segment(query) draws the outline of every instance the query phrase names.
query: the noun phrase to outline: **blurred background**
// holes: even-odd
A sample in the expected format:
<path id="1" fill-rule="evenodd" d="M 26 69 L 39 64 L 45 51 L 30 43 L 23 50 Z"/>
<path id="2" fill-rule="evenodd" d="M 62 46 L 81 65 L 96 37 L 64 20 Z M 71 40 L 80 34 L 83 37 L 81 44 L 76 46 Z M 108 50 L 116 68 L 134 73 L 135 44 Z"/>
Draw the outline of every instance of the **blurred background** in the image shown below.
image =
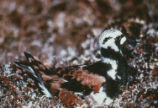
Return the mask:
<path id="1" fill-rule="evenodd" d="M 99 59 L 98 40 L 99 35 L 105 28 L 116 28 L 122 31 L 126 37 L 135 40 L 125 47 L 130 51 L 126 51 L 127 55 L 124 56 L 132 69 L 131 74 L 131 79 L 129 88 L 120 88 L 124 92 L 115 99 L 111 107 L 118 107 L 116 106 L 127 108 L 146 108 L 150 107 L 157 108 L 158 102 L 158 25 L 158 0 L 0 0 L 0 107 L 33 107 L 31 108 L 52 106 L 51 99 L 46 98 L 45 99 L 33 80 L 23 72 L 17 69 L 12 63 L 15 58 L 21 58 L 22 53 L 25 51 L 29 52 L 34 56 L 40 59 L 41 62 L 48 66 L 55 66 L 55 68 L 65 66 L 95 62 Z M 61 101 L 55 98 L 57 107 L 60 107 Z M 90 103 L 86 101 L 84 103 L 91 105 L 88 107 L 94 107 L 95 103 Z"/>
<path id="2" fill-rule="evenodd" d="M 97 37 L 104 28 L 116 23 L 118 29 L 122 25 L 116 22 L 119 22 L 134 18 L 138 18 L 147 22 L 158 22 L 158 4 L 157 0 L 1 0 L 0 3 L 0 64 L 11 62 L 13 59 L 18 57 L 22 52 L 27 51 L 31 52 L 34 55 L 47 62 L 48 64 L 54 60 L 54 56 L 56 55 L 60 62 L 61 57 L 73 57 L 68 60 L 85 53 L 86 44 L 92 44 L 85 41 L 88 38 L 93 38 Z"/>

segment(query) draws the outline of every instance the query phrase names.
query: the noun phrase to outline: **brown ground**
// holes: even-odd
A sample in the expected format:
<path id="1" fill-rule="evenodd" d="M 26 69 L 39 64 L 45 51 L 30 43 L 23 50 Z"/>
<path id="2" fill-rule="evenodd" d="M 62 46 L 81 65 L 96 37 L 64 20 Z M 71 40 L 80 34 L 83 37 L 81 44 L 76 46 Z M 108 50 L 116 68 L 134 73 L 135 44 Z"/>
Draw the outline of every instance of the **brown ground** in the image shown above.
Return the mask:
<path id="1" fill-rule="evenodd" d="M 158 106 L 158 30 L 158 4 L 157 0 L 85 0 L 16 0 L 0 0 L 0 62 L 1 66 L 0 75 L 0 107 L 17 107 L 28 106 L 37 107 L 38 104 L 41 107 L 50 105 L 50 100 L 42 96 L 34 86 L 34 82 L 31 79 L 19 76 L 12 66 L 10 67 L 9 63 L 12 63 L 14 59 L 19 57 L 24 51 L 29 51 L 33 55 L 37 57 L 45 64 L 49 66 L 55 65 L 56 67 L 61 66 L 65 66 L 77 64 L 82 64 L 88 62 L 94 62 L 96 58 L 98 47 L 97 42 L 98 36 L 104 28 L 117 28 L 125 32 L 127 37 L 132 38 L 136 40 L 136 44 L 132 44 L 128 46 L 131 51 L 127 56 L 128 63 L 134 68 L 133 75 L 130 88 L 128 90 L 124 90 L 124 93 L 118 97 L 120 106 L 128 107 L 143 107 Z M 58 102 L 55 106 L 60 106 Z M 116 106 L 115 101 L 112 106 Z M 28 83 L 30 84 L 28 88 Z"/>

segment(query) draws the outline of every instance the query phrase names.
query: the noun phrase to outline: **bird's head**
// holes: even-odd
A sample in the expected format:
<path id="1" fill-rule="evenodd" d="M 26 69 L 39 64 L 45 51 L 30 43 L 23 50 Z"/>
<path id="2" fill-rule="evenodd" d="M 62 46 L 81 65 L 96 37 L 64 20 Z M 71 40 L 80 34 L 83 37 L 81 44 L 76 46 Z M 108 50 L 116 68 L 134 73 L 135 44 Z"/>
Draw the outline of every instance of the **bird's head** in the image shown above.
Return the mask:
<path id="1" fill-rule="evenodd" d="M 128 76 L 126 70 L 127 72 L 127 63 L 125 58 L 123 52 L 124 47 L 127 41 L 127 39 L 122 33 L 122 32 L 116 29 L 108 29 L 110 30 L 106 30 L 100 35 L 99 40 L 99 45 L 100 49 L 101 57 L 102 62 L 106 64 L 110 64 L 111 66 L 111 70 L 110 68 L 107 72 L 107 76 L 108 76 L 114 80 L 122 80 Z"/>
<path id="2" fill-rule="evenodd" d="M 108 29 L 110 30 L 106 30 L 100 35 L 99 40 L 99 47 L 105 49 L 111 50 L 117 53 L 123 54 L 122 53 L 122 47 L 126 41 L 127 40 L 125 36 L 120 31 L 116 29 Z M 102 56 L 102 53 L 101 54 Z"/>

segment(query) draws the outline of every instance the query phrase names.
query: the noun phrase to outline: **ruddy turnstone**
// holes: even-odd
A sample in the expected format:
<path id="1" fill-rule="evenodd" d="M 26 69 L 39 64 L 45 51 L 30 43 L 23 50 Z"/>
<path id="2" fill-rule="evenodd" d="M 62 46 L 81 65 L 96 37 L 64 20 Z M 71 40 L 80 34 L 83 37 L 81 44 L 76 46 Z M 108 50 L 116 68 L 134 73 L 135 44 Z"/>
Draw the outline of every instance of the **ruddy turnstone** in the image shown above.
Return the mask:
<path id="1" fill-rule="evenodd" d="M 127 85 L 129 78 L 129 67 L 124 56 L 122 49 L 127 39 L 119 30 L 115 29 L 110 29 L 103 32 L 102 32 L 99 38 L 99 46 L 100 50 L 101 60 L 87 65 L 79 66 L 70 66 L 62 68 L 52 69 L 48 68 L 39 61 L 35 59 L 32 55 L 26 52 L 24 52 L 24 54 L 26 58 L 27 59 L 23 61 L 21 60 L 15 60 L 15 63 L 18 67 L 32 75 L 33 79 L 38 83 L 38 85 L 42 90 L 45 95 L 52 98 L 54 96 L 58 97 L 65 106 L 70 108 L 75 106 L 77 105 L 81 106 L 83 104 L 83 100 L 88 96 L 90 96 L 94 98 L 98 105 L 111 103 L 113 98 L 117 96 L 121 93 L 120 89 L 121 85 Z"/>

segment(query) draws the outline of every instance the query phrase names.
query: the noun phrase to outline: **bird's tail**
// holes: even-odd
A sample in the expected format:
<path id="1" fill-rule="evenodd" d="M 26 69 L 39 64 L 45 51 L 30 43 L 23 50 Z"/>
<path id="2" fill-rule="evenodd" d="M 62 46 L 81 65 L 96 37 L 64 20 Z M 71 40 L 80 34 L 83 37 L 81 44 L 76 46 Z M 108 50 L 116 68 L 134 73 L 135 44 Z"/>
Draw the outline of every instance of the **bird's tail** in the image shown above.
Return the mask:
<path id="1" fill-rule="evenodd" d="M 44 84 L 40 74 L 39 72 L 41 71 L 45 72 L 43 71 L 48 71 L 48 70 L 41 62 L 37 60 L 30 54 L 26 52 L 24 52 L 24 54 L 26 58 L 26 60 L 22 61 L 16 59 L 14 62 L 16 66 L 22 69 L 23 70 L 27 71 L 29 75 L 30 73 L 31 75 L 36 82 L 37 82 L 39 87 L 41 88 L 43 93 L 44 93 L 46 97 L 52 98 L 52 94 L 50 92 Z"/>

